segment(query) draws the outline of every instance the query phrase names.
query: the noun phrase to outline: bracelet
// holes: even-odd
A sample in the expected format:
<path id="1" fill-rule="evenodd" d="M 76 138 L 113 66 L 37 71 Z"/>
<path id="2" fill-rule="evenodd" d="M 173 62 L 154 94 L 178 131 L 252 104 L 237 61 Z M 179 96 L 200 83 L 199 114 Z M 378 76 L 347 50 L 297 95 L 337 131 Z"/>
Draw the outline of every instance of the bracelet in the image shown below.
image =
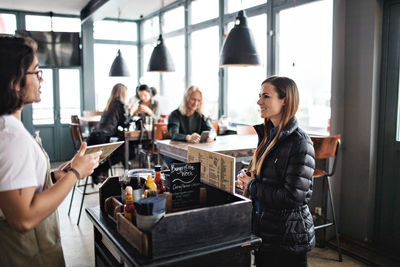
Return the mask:
<path id="1" fill-rule="evenodd" d="M 79 180 L 81 179 L 81 178 L 79 173 L 76 169 L 72 168 L 70 168 L 69 171 L 72 171 L 76 177 L 78 181 Z"/>

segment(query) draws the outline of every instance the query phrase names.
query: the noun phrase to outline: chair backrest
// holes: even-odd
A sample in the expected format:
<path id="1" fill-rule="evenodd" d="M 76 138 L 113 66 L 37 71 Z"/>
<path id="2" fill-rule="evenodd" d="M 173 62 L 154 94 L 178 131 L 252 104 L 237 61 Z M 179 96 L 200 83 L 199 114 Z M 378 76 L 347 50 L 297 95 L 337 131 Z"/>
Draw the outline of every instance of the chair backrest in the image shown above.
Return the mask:
<path id="1" fill-rule="evenodd" d="M 89 117 L 102 115 L 103 111 L 95 111 L 87 110 L 83 110 L 83 116 L 85 117 Z"/>
<path id="2" fill-rule="evenodd" d="M 315 154 L 315 159 L 318 160 L 325 159 L 334 158 L 334 162 L 331 171 L 328 171 L 328 176 L 332 176 L 335 170 L 336 164 L 337 155 L 339 150 L 340 145 L 340 141 L 341 135 L 334 135 L 336 136 L 318 137 L 311 137 L 311 139 L 313 143 Z"/>
<path id="3" fill-rule="evenodd" d="M 80 121 L 78 115 L 71 115 L 71 123 L 81 124 L 80 123 Z"/>
<path id="4" fill-rule="evenodd" d="M 237 135 L 250 135 L 257 134 L 257 133 L 253 126 L 247 125 L 237 125 L 236 127 Z"/>
<path id="5" fill-rule="evenodd" d="M 83 140 L 81 128 L 79 124 L 75 123 L 71 123 L 70 125 L 71 135 L 74 147 L 77 151 L 79 149 L 81 144 Z"/>
<path id="6" fill-rule="evenodd" d="M 219 132 L 219 121 L 217 120 L 213 120 L 212 122 L 214 130 L 215 130 L 218 135 Z"/>
<path id="7" fill-rule="evenodd" d="M 171 138 L 169 133 L 168 131 L 167 124 L 165 123 L 154 123 L 153 127 L 154 135 L 154 139 L 157 140 L 169 139 Z"/>

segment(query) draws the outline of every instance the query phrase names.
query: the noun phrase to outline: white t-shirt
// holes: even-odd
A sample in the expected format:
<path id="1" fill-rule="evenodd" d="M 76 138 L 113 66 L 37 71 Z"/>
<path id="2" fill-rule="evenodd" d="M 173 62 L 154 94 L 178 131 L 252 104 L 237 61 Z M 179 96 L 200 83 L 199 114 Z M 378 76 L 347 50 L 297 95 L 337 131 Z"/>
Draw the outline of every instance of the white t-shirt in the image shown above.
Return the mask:
<path id="1" fill-rule="evenodd" d="M 0 117 L 0 191 L 6 191 L 30 187 L 36 187 L 36 192 L 42 191 L 46 177 L 47 165 L 47 161 L 45 156 L 39 145 L 31 135 L 24 127 L 21 121 L 16 118 L 12 115 L 4 115 Z M 0 217 L 4 216 L 0 208 Z"/>

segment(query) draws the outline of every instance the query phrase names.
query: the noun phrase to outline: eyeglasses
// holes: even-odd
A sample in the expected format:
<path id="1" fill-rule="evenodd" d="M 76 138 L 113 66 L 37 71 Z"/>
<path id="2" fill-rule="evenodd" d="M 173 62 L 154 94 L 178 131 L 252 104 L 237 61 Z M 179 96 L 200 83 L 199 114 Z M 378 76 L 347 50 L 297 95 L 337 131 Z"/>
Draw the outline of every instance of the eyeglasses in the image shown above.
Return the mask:
<path id="1" fill-rule="evenodd" d="M 39 80 L 42 78 L 43 72 L 42 70 L 37 70 L 39 71 L 31 72 L 25 72 L 25 75 L 34 75 L 32 74 L 36 75 Z"/>

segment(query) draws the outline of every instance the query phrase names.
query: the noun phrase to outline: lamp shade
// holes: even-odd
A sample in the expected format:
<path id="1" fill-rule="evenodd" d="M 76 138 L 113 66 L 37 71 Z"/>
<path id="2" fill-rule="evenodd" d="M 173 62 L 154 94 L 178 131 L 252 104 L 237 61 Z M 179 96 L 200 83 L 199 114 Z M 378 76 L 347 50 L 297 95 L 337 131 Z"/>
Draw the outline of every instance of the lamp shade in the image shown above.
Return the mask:
<path id="1" fill-rule="evenodd" d="M 243 10 L 238 12 L 238 15 L 235 20 L 235 25 L 227 37 L 224 41 L 221 51 L 220 58 L 220 67 L 239 66 L 246 66 L 261 65 L 261 56 L 257 53 L 253 36 L 250 29 L 247 24 L 247 19 Z"/>
<path id="2" fill-rule="evenodd" d="M 120 49 L 119 49 L 116 57 L 113 62 L 109 72 L 109 76 L 130 76 L 130 73 L 126 63 L 121 54 L 121 53 Z"/>
<path id="3" fill-rule="evenodd" d="M 152 72 L 171 72 L 175 71 L 175 67 L 170 54 L 167 48 L 164 44 L 162 36 L 163 35 L 159 35 L 159 37 L 157 41 L 157 44 L 152 53 L 150 59 L 147 71 Z"/>

